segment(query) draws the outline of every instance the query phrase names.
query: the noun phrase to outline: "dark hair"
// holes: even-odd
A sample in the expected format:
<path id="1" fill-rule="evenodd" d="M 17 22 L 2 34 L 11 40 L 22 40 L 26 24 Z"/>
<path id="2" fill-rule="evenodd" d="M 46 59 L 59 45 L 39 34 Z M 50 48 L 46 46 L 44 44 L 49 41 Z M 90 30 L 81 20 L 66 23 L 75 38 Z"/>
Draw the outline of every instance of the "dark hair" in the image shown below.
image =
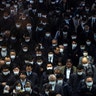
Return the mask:
<path id="1" fill-rule="evenodd" d="M 77 68 L 78 70 L 82 70 L 83 68 L 82 64 L 78 65 Z"/>

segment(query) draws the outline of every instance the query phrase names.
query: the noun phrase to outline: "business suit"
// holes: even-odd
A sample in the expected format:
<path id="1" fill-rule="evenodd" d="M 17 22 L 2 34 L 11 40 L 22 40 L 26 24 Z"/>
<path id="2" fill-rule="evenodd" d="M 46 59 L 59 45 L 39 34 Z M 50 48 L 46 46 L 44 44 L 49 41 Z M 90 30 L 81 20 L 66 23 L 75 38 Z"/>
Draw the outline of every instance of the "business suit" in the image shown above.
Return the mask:
<path id="1" fill-rule="evenodd" d="M 64 81 L 67 81 L 66 74 L 67 69 L 66 65 L 61 67 L 61 72 L 64 76 Z M 76 73 L 76 67 L 74 66 L 72 66 L 70 70 L 70 74 L 75 73 Z M 70 79 L 70 76 L 69 77 Z"/>
<path id="2" fill-rule="evenodd" d="M 84 80 L 86 75 L 85 74 L 79 75 L 76 73 L 72 73 L 74 74 L 71 74 L 70 78 L 68 84 L 69 82 L 69 85 L 72 89 L 72 96 L 79 96 L 78 91 L 78 87 L 81 80 Z"/>

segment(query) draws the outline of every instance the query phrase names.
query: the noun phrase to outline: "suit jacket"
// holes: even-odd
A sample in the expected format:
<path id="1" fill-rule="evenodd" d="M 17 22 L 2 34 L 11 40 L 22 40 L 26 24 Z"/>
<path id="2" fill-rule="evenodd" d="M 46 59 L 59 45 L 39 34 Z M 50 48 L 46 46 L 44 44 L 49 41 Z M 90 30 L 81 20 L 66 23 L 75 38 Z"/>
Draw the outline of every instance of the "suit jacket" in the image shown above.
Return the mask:
<path id="1" fill-rule="evenodd" d="M 64 80 L 65 82 L 67 80 L 66 75 L 66 69 L 67 71 L 66 65 L 61 67 L 61 72 L 64 76 L 65 77 Z M 72 65 L 71 72 L 70 74 L 75 73 L 76 73 L 76 68 L 77 67 L 73 66 Z"/>
<path id="2" fill-rule="evenodd" d="M 96 85 L 94 83 L 92 87 L 93 88 L 89 88 L 85 85 L 87 84 L 85 84 L 81 86 L 80 91 L 80 96 L 96 96 Z"/>
<path id="3" fill-rule="evenodd" d="M 38 82 L 38 77 L 37 73 L 33 72 L 28 76 L 27 74 L 27 79 L 31 81 L 32 82 L 32 86 L 34 86 L 38 85 L 39 81 Z"/>

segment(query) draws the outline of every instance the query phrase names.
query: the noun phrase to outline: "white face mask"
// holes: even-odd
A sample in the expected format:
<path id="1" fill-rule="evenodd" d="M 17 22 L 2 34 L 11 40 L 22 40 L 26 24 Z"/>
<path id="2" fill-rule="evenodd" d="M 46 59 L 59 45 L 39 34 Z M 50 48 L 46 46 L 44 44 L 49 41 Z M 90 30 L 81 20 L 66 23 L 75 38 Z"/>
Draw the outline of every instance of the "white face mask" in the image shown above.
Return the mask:
<path id="1" fill-rule="evenodd" d="M 50 81 L 49 84 L 54 85 L 56 84 L 56 81 Z"/>
<path id="2" fill-rule="evenodd" d="M 16 86 L 16 90 L 21 90 L 21 87 L 20 86 Z"/>
<path id="3" fill-rule="evenodd" d="M 53 57 L 53 54 L 48 54 L 48 57 Z"/>
<path id="4" fill-rule="evenodd" d="M 11 55 L 10 57 L 11 59 L 15 59 L 16 56 L 15 55 Z"/>
<path id="5" fill-rule="evenodd" d="M 45 94 L 49 95 L 49 91 L 45 91 Z"/>
<path id="6" fill-rule="evenodd" d="M 0 50 L 5 51 L 7 50 L 7 48 L 3 48 Z"/>
<path id="7" fill-rule="evenodd" d="M 64 50 L 65 49 L 60 48 L 60 49 L 61 54 Z"/>
<path id="8" fill-rule="evenodd" d="M 91 42 L 89 41 L 86 42 L 87 45 L 91 45 Z"/>
<path id="9" fill-rule="evenodd" d="M 66 46 L 67 48 L 68 44 L 63 44 L 65 48 Z"/>
<path id="10" fill-rule="evenodd" d="M 31 0 L 30 3 L 33 4 L 34 2 L 35 1 Z"/>
<path id="11" fill-rule="evenodd" d="M 42 65 L 42 62 L 37 62 L 38 65 Z"/>
<path id="12" fill-rule="evenodd" d="M 39 0 L 39 3 L 43 3 L 43 0 Z"/>
<path id="13" fill-rule="evenodd" d="M 31 88 L 30 87 L 27 87 L 26 86 L 25 91 L 30 92 L 31 90 Z"/>
<path id="14" fill-rule="evenodd" d="M 29 42 L 31 40 L 29 39 L 25 39 L 25 42 Z"/>
<path id="15" fill-rule="evenodd" d="M 20 24 L 16 24 L 16 28 L 20 28 L 22 26 Z"/>
<path id="16" fill-rule="evenodd" d="M 27 52 L 29 50 L 27 49 L 23 49 L 23 52 Z"/>
<path id="17" fill-rule="evenodd" d="M 1 53 L 2 57 L 8 56 L 7 55 L 7 51 L 1 51 Z"/>
<path id="18" fill-rule="evenodd" d="M 13 71 L 14 75 L 18 75 L 19 73 L 19 71 L 15 72 L 14 73 Z"/>
<path id="19" fill-rule="evenodd" d="M 36 54 L 36 56 L 42 56 L 42 54 Z"/>
<path id="20" fill-rule="evenodd" d="M 10 65 L 11 62 L 9 61 L 5 63 L 7 64 L 5 65 Z"/>
<path id="21" fill-rule="evenodd" d="M 77 46 L 77 44 L 72 44 L 72 49 L 76 48 Z"/>
<path id="22" fill-rule="evenodd" d="M 9 71 L 7 72 L 3 72 L 3 76 L 4 74 L 5 76 L 9 74 L 11 72 Z"/>
<path id="23" fill-rule="evenodd" d="M 28 29 L 26 30 L 31 30 L 32 27 L 30 26 L 25 27 Z"/>
<path id="24" fill-rule="evenodd" d="M 93 85 L 93 82 L 86 82 L 86 85 L 90 87 Z"/>
<path id="25" fill-rule="evenodd" d="M 50 33 L 47 33 L 45 34 L 47 38 L 48 37 L 50 36 Z"/>
<path id="26" fill-rule="evenodd" d="M 57 84 L 62 85 L 63 84 L 63 80 L 59 80 L 58 79 Z"/>
<path id="27" fill-rule="evenodd" d="M 82 72 L 77 72 L 78 75 L 82 75 L 84 73 Z"/>
<path id="28" fill-rule="evenodd" d="M 85 67 L 89 66 L 88 65 L 88 63 L 82 65 Z"/>
<path id="29" fill-rule="evenodd" d="M 11 37 L 11 40 L 16 40 L 16 37 Z"/>
<path id="30" fill-rule="evenodd" d="M 89 53 L 85 52 L 84 51 L 83 56 L 88 56 L 88 54 Z"/>
<path id="31" fill-rule="evenodd" d="M 29 63 L 33 65 L 35 63 L 33 61 L 29 62 Z"/>
<path id="32" fill-rule="evenodd" d="M 8 16 L 3 16 L 3 17 L 5 20 L 9 18 Z"/>
<path id="33" fill-rule="evenodd" d="M 52 70 L 54 68 L 52 67 L 47 67 L 47 70 Z"/>

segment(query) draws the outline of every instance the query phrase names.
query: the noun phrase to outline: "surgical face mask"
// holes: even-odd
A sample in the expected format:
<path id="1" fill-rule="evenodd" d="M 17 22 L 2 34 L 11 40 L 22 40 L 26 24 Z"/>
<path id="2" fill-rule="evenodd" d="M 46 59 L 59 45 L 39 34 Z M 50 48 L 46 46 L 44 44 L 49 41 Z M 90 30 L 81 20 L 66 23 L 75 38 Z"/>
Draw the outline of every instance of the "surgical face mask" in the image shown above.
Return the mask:
<path id="1" fill-rule="evenodd" d="M 89 88 L 90 87 L 93 85 L 93 82 L 86 82 L 86 84 Z"/>
<path id="2" fill-rule="evenodd" d="M 52 70 L 54 68 L 52 67 L 47 67 L 47 70 Z"/>
<path id="3" fill-rule="evenodd" d="M 15 59 L 16 56 L 15 55 L 11 55 L 10 57 L 11 59 Z"/>
<path id="4" fill-rule="evenodd" d="M 27 87 L 26 86 L 25 91 L 30 92 L 31 90 L 31 88 L 30 87 Z"/>
<path id="5" fill-rule="evenodd" d="M 62 85 L 63 84 L 63 80 L 57 80 L 57 84 Z"/>
<path id="6" fill-rule="evenodd" d="M 45 91 L 45 94 L 49 95 L 49 91 Z"/>
<path id="7" fill-rule="evenodd" d="M 39 18 L 40 17 L 42 16 L 42 13 L 39 13 L 37 14 Z"/>
<path id="8" fill-rule="evenodd" d="M 3 76 L 4 74 L 5 76 L 9 74 L 11 72 L 9 71 L 5 72 L 3 72 Z"/>
<path id="9" fill-rule="evenodd" d="M 22 20 L 23 20 L 27 19 L 23 17 Z"/>
<path id="10" fill-rule="evenodd" d="M 85 67 L 89 66 L 88 65 L 88 63 L 82 65 Z"/>
<path id="11" fill-rule="evenodd" d="M 42 62 L 37 62 L 38 65 L 42 65 Z"/>
<path id="12" fill-rule="evenodd" d="M 45 36 L 48 37 L 52 34 L 49 33 L 46 33 Z"/>
<path id="13" fill-rule="evenodd" d="M 64 45 L 64 47 L 66 47 L 69 45 L 67 43 L 62 45 Z"/>
<path id="14" fill-rule="evenodd" d="M 8 49 L 6 48 L 2 48 L 2 51 L 6 51 Z"/>
<path id="15" fill-rule="evenodd" d="M 10 65 L 11 63 L 12 62 L 8 61 L 7 60 L 6 65 Z"/>
<path id="16" fill-rule="evenodd" d="M 89 53 L 85 52 L 84 51 L 83 56 L 88 56 L 88 54 Z"/>
<path id="17" fill-rule="evenodd" d="M 35 63 L 33 61 L 29 62 L 29 63 L 33 65 Z"/>
<path id="18" fill-rule="evenodd" d="M 64 50 L 65 49 L 60 48 L 60 49 L 61 54 Z"/>
<path id="19" fill-rule="evenodd" d="M 43 3 L 43 0 L 39 0 L 39 3 Z"/>
<path id="20" fill-rule="evenodd" d="M 57 44 L 52 44 L 53 47 L 57 46 Z"/>
<path id="21" fill-rule="evenodd" d="M 84 47 L 80 47 L 81 50 L 84 50 L 86 48 Z"/>
<path id="22" fill-rule="evenodd" d="M 48 57 L 53 57 L 53 54 L 48 54 Z"/>
<path id="23" fill-rule="evenodd" d="M 16 37 L 11 37 L 11 40 L 16 40 Z"/>
<path id="24" fill-rule="evenodd" d="M 77 46 L 77 44 L 72 44 L 72 48 L 76 48 Z"/>
<path id="25" fill-rule="evenodd" d="M 54 85 L 56 84 L 56 81 L 50 81 L 49 84 Z"/>
<path id="26" fill-rule="evenodd" d="M 25 42 L 29 42 L 31 40 L 29 39 L 25 39 Z"/>
<path id="27" fill-rule="evenodd" d="M 9 18 L 9 16 L 3 16 L 3 17 L 5 20 Z"/>
<path id="28" fill-rule="evenodd" d="M 23 52 L 27 52 L 29 50 L 27 49 L 23 49 Z"/>
<path id="29" fill-rule="evenodd" d="M 91 45 L 91 42 L 90 41 L 86 41 L 87 46 L 88 45 Z"/>
<path id="30" fill-rule="evenodd" d="M 31 0 L 30 3 L 33 4 L 34 2 L 35 1 Z"/>
<path id="31" fill-rule="evenodd" d="M 13 71 L 14 75 L 18 75 L 19 73 L 19 71 L 15 72 L 14 73 Z"/>
<path id="32" fill-rule="evenodd" d="M 31 30 L 32 27 L 30 26 L 25 27 L 28 29 L 26 30 Z"/>
<path id="33" fill-rule="evenodd" d="M 21 86 L 16 86 L 16 90 L 21 90 Z"/>
<path id="34" fill-rule="evenodd" d="M 75 36 L 70 37 L 73 39 L 74 39 L 78 38 Z"/>
<path id="35" fill-rule="evenodd" d="M 83 72 L 77 72 L 77 73 L 79 76 L 83 74 Z"/>
<path id="36" fill-rule="evenodd" d="M 16 28 L 20 28 L 22 26 L 20 24 L 16 24 Z"/>
<path id="37" fill-rule="evenodd" d="M 36 54 L 36 56 L 42 56 L 42 54 Z"/>

